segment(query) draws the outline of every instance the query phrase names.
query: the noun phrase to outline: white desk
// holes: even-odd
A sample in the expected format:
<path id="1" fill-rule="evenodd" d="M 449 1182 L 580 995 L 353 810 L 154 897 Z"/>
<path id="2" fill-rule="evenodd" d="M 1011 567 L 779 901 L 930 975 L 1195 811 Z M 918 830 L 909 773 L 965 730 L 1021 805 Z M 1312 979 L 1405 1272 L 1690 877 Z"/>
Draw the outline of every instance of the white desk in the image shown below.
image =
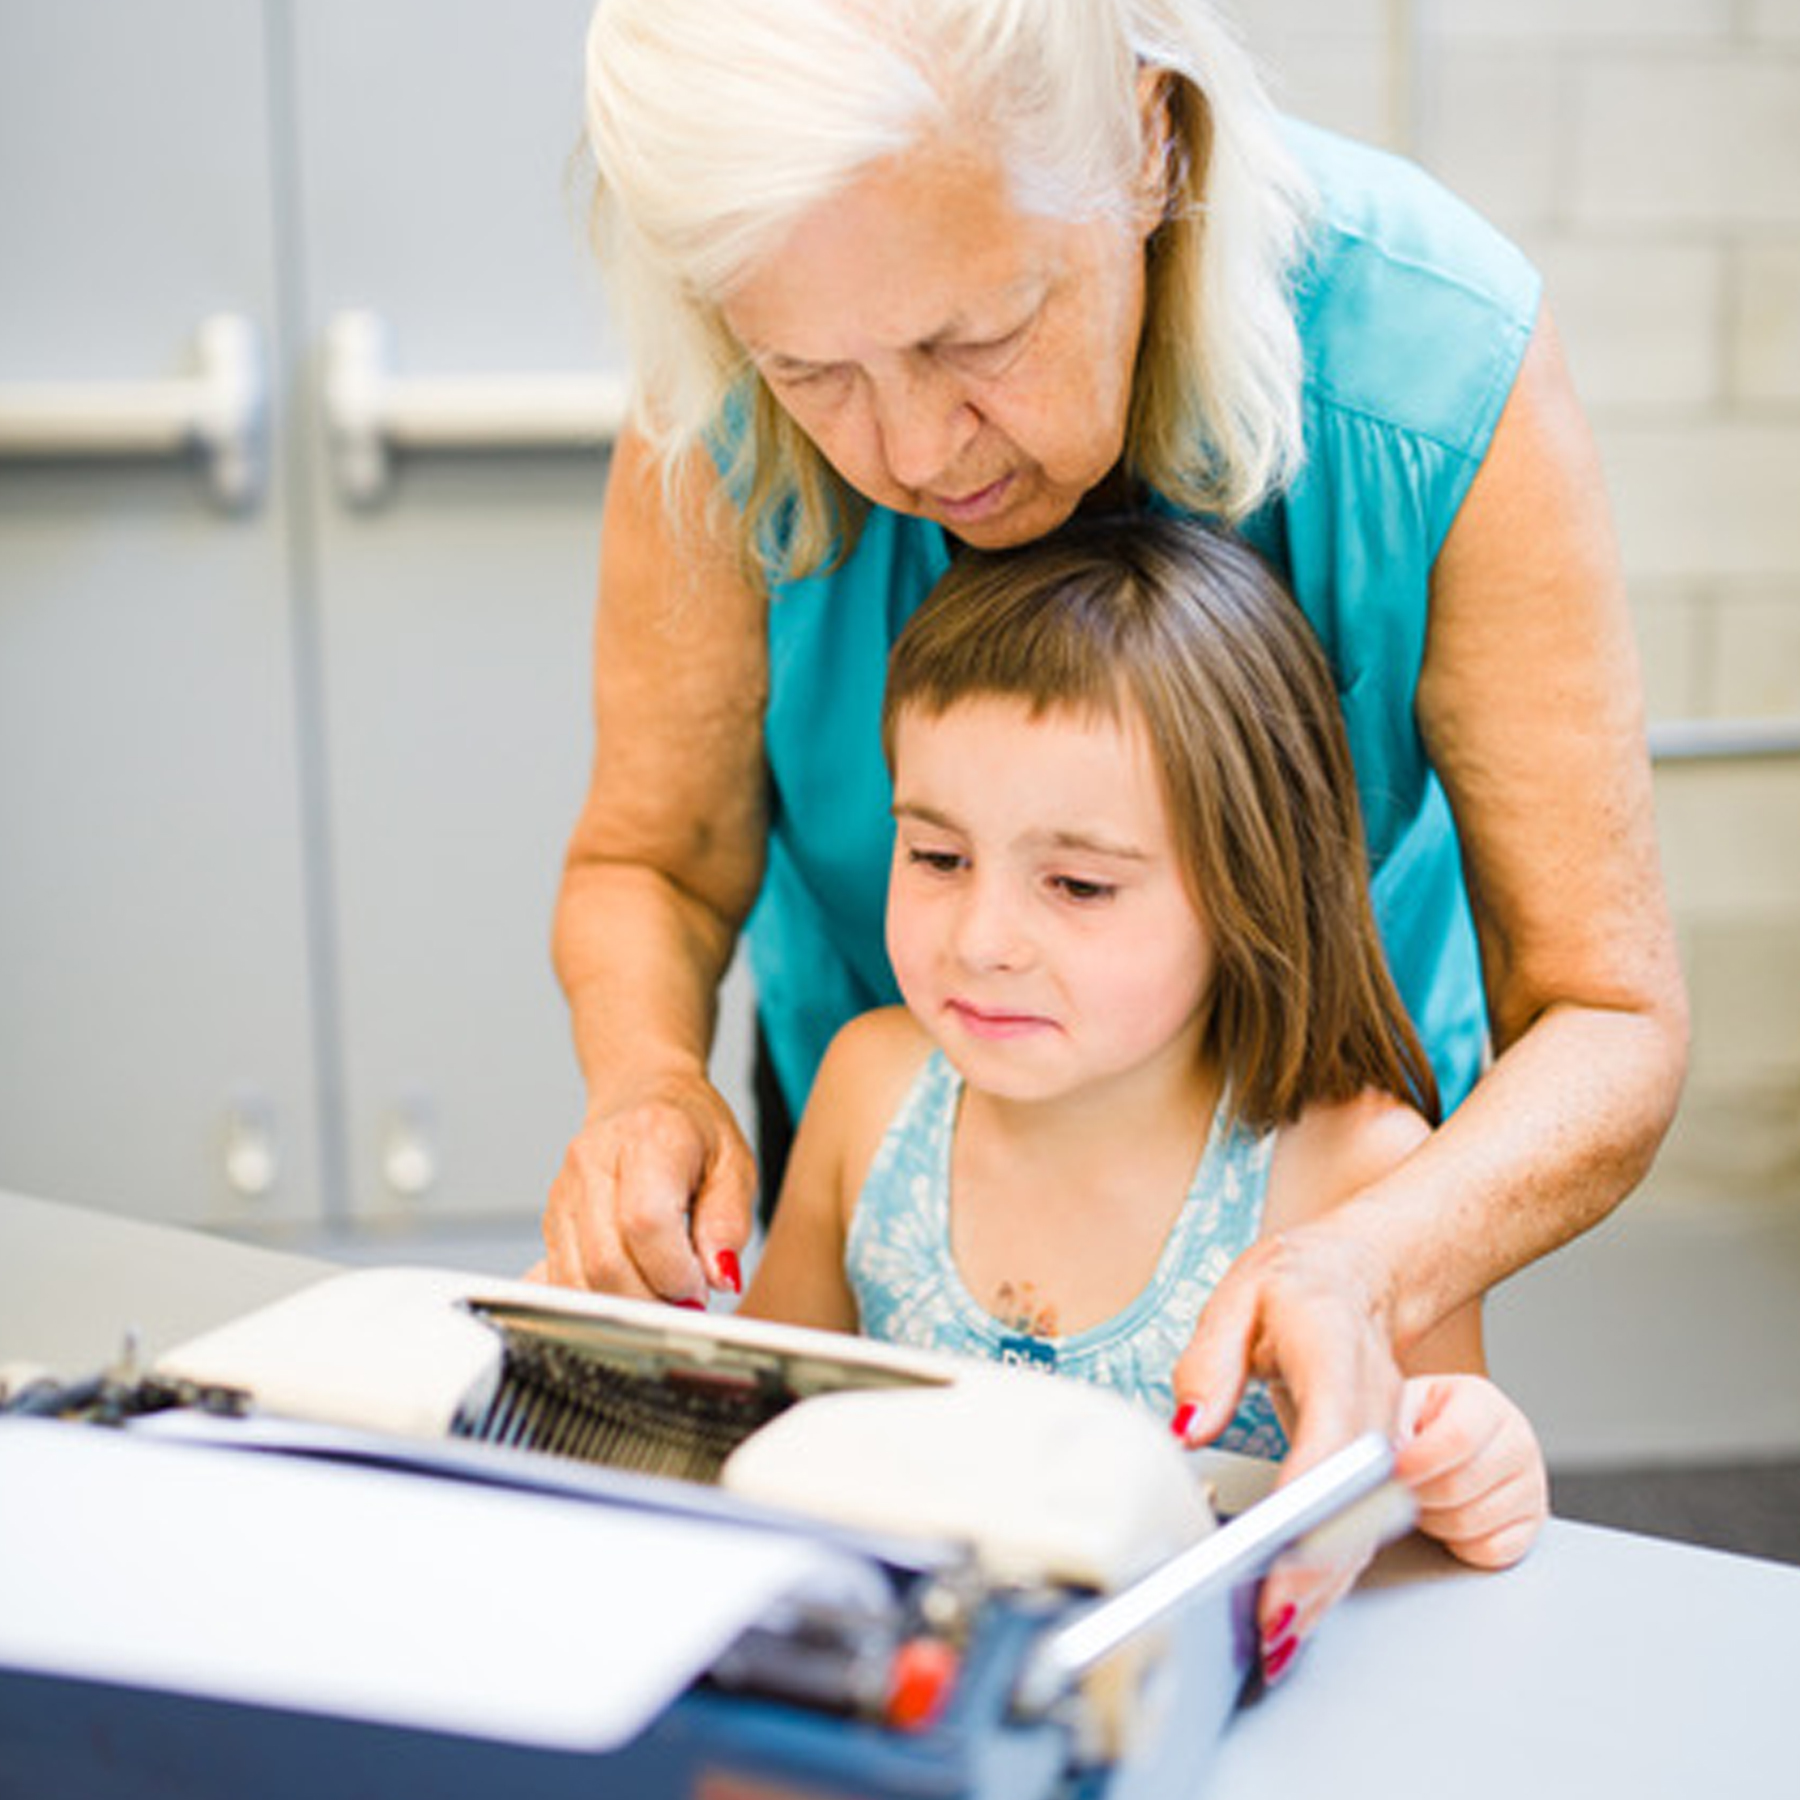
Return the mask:
<path id="1" fill-rule="evenodd" d="M 1800 1569 L 1556 1521 L 1524 1564 L 1502 1576 L 1471 1573 L 1419 1539 L 1395 1547 L 1306 1648 L 1281 1685 L 1235 1719 L 1201 1788 L 1205 1800 L 1287 1800 L 1328 1793 L 1332 1800 L 1401 1800 L 1422 1794 L 1470 1800 L 1710 1800 L 1719 1795 L 1800 1796 Z M 330 1265 L 0 1193 L 0 1360 L 42 1361 L 66 1376 L 88 1372 L 110 1360 L 128 1323 L 151 1352 L 320 1276 Z"/>
<path id="2" fill-rule="evenodd" d="M 1556 1520 L 1523 1564 L 1498 1576 L 1466 1570 L 1424 1539 L 1397 1545 L 1331 1618 L 1274 1691 L 1240 1714 L 1228 1731 L 1206 1800 L 1272 1800 L 1280 1794 L 1331 1792 L 1332 1800 L 1440 1795 L 1460 1800 L 1714 1800 L 1718 1795 L 1800 1796 L 1800 1569 Z"/>
<path id="3" fill-rule="evenodd" d="M 68 1380 L 110 1367 L 120 1353 L 126 1332 L 134 1333 L 146 1358 L 333 1272 L 329 1263 L 0 1190 L 0 1365 L 18 1361 L 41 1365 Z"/>

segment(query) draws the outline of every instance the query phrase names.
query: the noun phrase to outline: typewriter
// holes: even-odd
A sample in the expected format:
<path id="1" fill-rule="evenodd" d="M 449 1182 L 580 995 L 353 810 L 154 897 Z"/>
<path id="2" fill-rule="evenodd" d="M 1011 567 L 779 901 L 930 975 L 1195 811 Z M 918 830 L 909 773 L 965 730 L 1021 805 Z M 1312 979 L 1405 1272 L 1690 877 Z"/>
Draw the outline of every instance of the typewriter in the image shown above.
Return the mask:
<path id="1" fill-rule="evenodd" d="M 369 1270 L 336 1275 L 138 1367 L 71 1384 L 26 1380 L 0 1396 L 0 1796 L 426 1794 L 788 1800 L 947 1796 L 1192 1796 L 1253 1667 L 1255 1582 L 1280 1553 L 1395 1535 L 1410 1520 L 1383 1442 L 1369 1438 L 1273 1493 L 1257 1465 L 1182 1449 L 1140 1408 L 1075 1382 L 813 1331 L 433 1270 Z"/>

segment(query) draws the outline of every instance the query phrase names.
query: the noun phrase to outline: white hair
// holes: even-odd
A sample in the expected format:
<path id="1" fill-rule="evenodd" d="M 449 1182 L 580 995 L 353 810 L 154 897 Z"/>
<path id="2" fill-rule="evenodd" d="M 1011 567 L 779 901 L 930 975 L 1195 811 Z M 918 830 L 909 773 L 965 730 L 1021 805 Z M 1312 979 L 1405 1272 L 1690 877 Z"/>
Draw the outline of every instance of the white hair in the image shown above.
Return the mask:
<path id="1" fill-rule="evenodd" d="M 1131 470 L 1175 500 L 1237 520 L 1290 479 L 1301 458 L 1300 357 L 1288 281 L 1306 220 L 1307 194 L 1249 58 L 1209 0 L 599 0 L 587 40 L 587 131 L 597 176 L 594 228 L 611 296 L 632 353 L 637 419 L 672 470 L 714 429 L 733 398 L 743 407 L 742 530 L 746 555 L 783 513 L 794 527 L 787 549 L 800 570 L 824 560 L 860 518 L 858 504 L 766 391 L 720 317 L 719 304 L 809 211 L 882 162 L 937 134 L 981 130 L 997 146 L 1022 209 L 1076 219 L 1131 205 L 1143 163 L 1141 76 L 1162 73 L 1169 131 L 1165 221 L 1150 243 L 1146 318 L 1126 447 Z"/>

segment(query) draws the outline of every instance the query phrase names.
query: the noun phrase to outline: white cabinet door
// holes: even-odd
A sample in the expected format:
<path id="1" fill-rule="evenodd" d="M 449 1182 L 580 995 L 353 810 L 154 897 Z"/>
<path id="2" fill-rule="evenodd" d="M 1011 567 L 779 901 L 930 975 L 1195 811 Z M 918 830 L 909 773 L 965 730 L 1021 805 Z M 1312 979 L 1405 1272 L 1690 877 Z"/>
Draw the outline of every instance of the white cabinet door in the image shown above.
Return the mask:
<path id="1" fill-rule="evenodd" d="M 321 1182 L 306 870 L 292 548 L 279 443 L 259 498 L 233 513 L 214 502 L 202 465 L 188 456 L 0 460 L 0 1185 L 156 1217 L 254 1227 L 317 1217 Z M 130 408 L 156 383 L 188 376 L 202 320 L 232 313 L 272 358 L 279 302 L 271 187 L 270 73 L 260 8 L 228 0 L 8 0 L 0 9 L 0 391 L 57 387 L 65 415 L 99 392 Z"/>
<path id="2" fill-rule="evenodd" d="M 586 235 L 579 168 L 583 39 L 591 0 L 5 0 L 0 6 L 0 451 L 20 383 L 114 383 L 183 375 L 201 320 L 225 311 L 244 321 L 267 362 L 267 466 L 258 489 L 234 510 L 219 505 L 196 458 L 27 461 L 0 454 L 0 1185 L 186 1222 L 343 1235 L 534 1219 L 582 1101 L 547 950 L 552 900 L 590 754 L 589 653 L 605 458 L 601 448 L 519 449 L 513 438 L 620 372 Z M 381 434 L 331 386 L 345 319 L 404 393 L 513 395 L 463 449 L 380 453 Z M 747 996 L 732 987 L 720 1076 L 741 1106 L 746 1085 Z"/>
<path id="3" fill-rule="evenodd" d="M 589 755 L 589 657 L 604 455 L 484 447 L 395 453 L 380 491 L 359 502 L 347 497 L 326 418 L 308 429 L 337 962 L 351 1212 L 361 1226 L 536 1213 L 581 1105 L 566 1019 L 547 958 L 552 898 Z M 498 8 L 487 0 L 310 0 L 293 10 L 304 338 L 321 355 L 346 313 L 373 314 L 385 332 L 387 369 L 402 384 L 581 383 L 613 361 L 570 168 L 581 130 L 582 44 L 590 0 L 541 0 Z"/>

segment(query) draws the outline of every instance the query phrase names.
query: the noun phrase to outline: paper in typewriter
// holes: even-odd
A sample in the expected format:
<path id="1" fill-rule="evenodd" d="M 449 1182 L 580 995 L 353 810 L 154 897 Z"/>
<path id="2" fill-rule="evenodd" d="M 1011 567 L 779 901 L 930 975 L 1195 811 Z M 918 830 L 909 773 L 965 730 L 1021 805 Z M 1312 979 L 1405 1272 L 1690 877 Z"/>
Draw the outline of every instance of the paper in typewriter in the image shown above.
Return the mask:
<path id="1" fill-rule="evenodd" d="M 745 1628 L 784 1596 L 799 1594 L 878 1606 L 888 1589 L 872 1565 L 806 1537 L 278 1456 L 179 1446 L 85 1426 L 17 1420 L 0 1429 L 0 1665 L 561 1749 L 608 1749 L 632 1739 Z"/>

